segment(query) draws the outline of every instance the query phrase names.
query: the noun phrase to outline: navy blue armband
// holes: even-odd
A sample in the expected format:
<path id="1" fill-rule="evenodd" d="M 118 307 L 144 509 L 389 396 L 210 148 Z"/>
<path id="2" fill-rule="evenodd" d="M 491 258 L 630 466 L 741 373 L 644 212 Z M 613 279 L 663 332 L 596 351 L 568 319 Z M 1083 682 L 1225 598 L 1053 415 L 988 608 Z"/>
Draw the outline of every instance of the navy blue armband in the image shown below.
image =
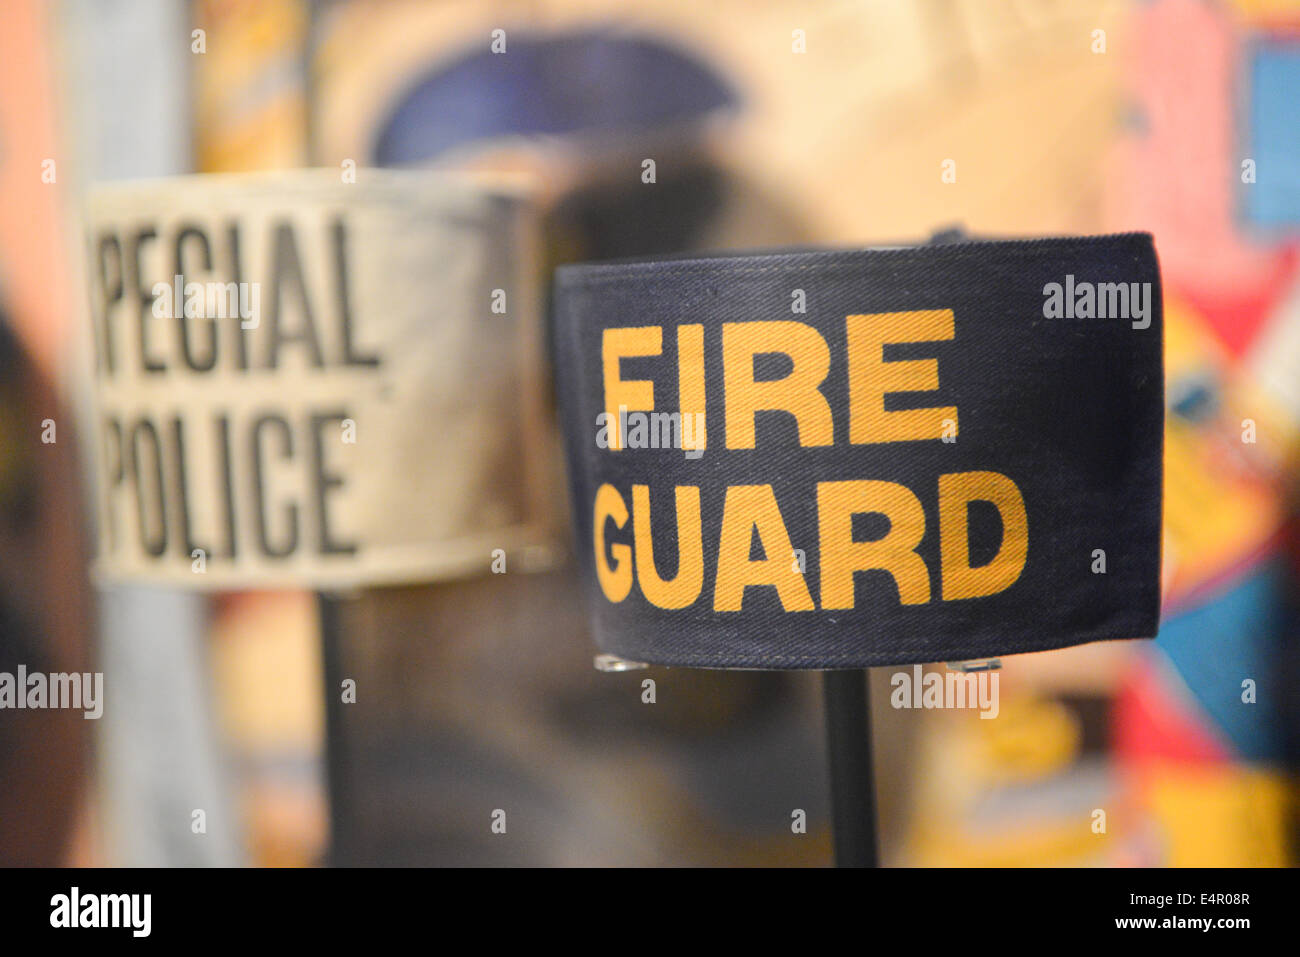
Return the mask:
<path id="1" fill-rule="evenodd" d="M 1159 620 L 1163 396 L 1161 288 L 1156 254 L 1149 234 L 966 243 L 854 251 L 794 251 L 561 267 L 556 279 L 555 332 L 557 383 L 583 579 L 598 647 L 622 658 L 669 665 L 777 669 L 840 668 L 978 658 L 1155 634 Z"/>

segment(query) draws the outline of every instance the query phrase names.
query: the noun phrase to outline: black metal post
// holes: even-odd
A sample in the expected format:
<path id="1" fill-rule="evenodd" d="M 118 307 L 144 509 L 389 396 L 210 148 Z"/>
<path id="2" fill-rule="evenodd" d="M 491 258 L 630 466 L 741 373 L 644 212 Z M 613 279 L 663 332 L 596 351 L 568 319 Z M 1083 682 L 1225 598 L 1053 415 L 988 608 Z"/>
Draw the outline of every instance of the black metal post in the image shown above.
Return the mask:
<path id="1" fill-rule="evenodd" d="M 347 759 L 346 734 L 343 724 L 342 682 L 344 678 L 342 663 L 343 628 L 342 621 L 342 598 L 325 592 L 317 592 L 317 602 L 322 653 L 322 672 L 325 710 L 325 760 L 329 817 L 329 846 L 326 860 L 333 866 L 346 865 L 352 862 L 351 824 L 353 817 L 351 777 L 352 767 Z"/>
<path id="2" fill-rule="evenodd" d="M 876 829 L 876 813 L 869 714 L 868 672 L 864 669 L 824 671 L 823 678 L 831 792 L 832 820 L 835 861 L 837 867 L 875 867 L 879 864 Z"/>

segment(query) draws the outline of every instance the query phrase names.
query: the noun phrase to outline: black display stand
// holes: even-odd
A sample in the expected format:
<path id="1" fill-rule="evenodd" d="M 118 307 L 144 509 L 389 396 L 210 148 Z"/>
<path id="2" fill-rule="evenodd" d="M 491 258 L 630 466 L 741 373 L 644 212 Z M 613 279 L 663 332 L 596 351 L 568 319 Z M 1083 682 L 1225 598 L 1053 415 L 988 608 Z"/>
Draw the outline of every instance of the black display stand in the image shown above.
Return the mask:
<path id="1" fill-rule="evenodd" d="M 869 710 L 868 670 L 863 669 L 823 671 L 823 680 L 835 863 L 839 867 L 876 867 L 879 863 Z"/>
<path id="2" fill-rule="evenodd" d="M 346 735 L 343 718 L 342 683 L 344 679 L 342 660 L 343 629 L 342 622 L 343 603 L 346 599 L 327 592 L 316 592 L 322 654 L 322 679 L 324 692 L 325 742 L 325 761 L 329 824 L 329 841 L 326 859 L 331 866 L 340 866 L 352 863 L 353 841 L 351 831 L 353 816 L 352 764 L 347 759 Z"/>

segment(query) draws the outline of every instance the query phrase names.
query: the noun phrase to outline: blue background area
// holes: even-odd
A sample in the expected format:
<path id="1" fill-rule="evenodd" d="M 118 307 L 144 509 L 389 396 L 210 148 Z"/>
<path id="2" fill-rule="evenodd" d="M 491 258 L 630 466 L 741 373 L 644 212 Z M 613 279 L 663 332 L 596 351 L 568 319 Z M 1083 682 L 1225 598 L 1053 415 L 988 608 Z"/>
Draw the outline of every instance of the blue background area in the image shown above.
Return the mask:
<path id="1" fill-rule="evenodd" d="M 506 54 L 477 51 L 434 70 L 419 80 L 397 106 L 377 137 L 374 160 L 381 166 L 426 162 L 459 145 L 506 135 L 553 135 L 595 130 L 631 133 L 698 118 L 718 109 L 738 107 L 738 96 L 712 69 L 658 41 L 594 31 L 542 36 L 508 34 Z"/>
<path id="2" fill-rule="evenodd" d="M 1279 560 L 1261 565 L 1235 586 L 1207 603 L 1163 622 L 1155 644 L 1184 680 L 1195 701 L 1199 704 L 1221 736 L 1227 738 L 1237 755 L 1250 759 L 1277 759 L 1282 751 L 1277 724 L 1283 683 L 1278 674 L 1280 641 L 1286 620 L 1286 566 Z M 1248 678 L 1256 681 L 1256 704 L 1242 703 L 1242 681 Z"/>
<path id="3" fill-rule="evenodd" d="M 1250 224 L 1272 230 L 1281 229 L 1292 231 L 1300 229 L 1300 43 L 1277 39 L 1260 43 L 1249 52 L 1247 121 L 1245 155 L 1256 160 L 1256 183 L 1243 185 L 1245 218 Z"/>

